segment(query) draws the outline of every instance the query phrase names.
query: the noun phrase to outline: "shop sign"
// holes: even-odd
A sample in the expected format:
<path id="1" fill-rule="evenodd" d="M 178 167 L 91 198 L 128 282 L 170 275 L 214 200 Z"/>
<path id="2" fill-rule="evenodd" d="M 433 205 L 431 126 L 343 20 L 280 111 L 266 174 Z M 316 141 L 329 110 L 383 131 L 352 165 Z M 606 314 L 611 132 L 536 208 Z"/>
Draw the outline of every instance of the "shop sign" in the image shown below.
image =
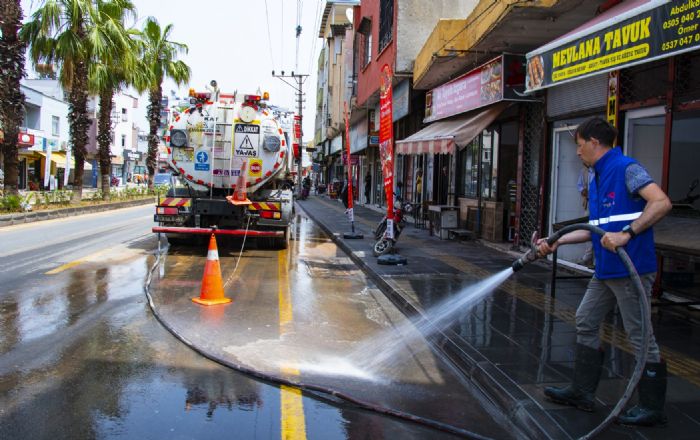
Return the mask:
<path id="1" fill-rule="evenodd" d="M 409 80 L 404 80 L 395 87 L 394 87 L 392 95 L 393 95 L 393 120 L 394 122 L 408 115 L 409 111 Z"/>
<path id="2" fill-rule="evenodd" d="M 615 127 L 618 127 L 619 91 L 619 70 L 608 72 L 607 104 L 606 115 L 608 123 Z"/>
<path id="3" fill-rule="evenodd" d="M 375 146 L 379 145 L 379 136 L 377 135 L 370 135 L 369 138 L 369 145 L 371 146 Z"/>
<path id="4" fill-rule="evenodd" d="M 363 118 L 355 124 L 350 127 L 350 139 L 351 153 L 356 153 L 365 149 L 368 145 L 368 127 L 369 121 L 367 118 Z"/>
<path id="5" fill-rule="evenodd" d="M 577 79 L 671 56 L 700 48 L 700 0 L 675 1 L 661 0 L 650 0 L 647 4 L 593 25 L 586 29 L 567 38 L 555 41 L 527 54 L 527 88 L 528 92 Z"/>
<path id="6" fill-rule="evenodd" d="M 359 164 L 359 157 L 360 156 L 351 154 L 350 157 L 350 163 L 353 167 Z M 341 161 L 342 165 L 347 165 L 347 153 L 345 152 L 341 152 Z"/>
<path id="7" fill-rule="evenodd" d="M 18 133 L 18 145 L 23 146 L 33 146 L 35 142 L 35 138 L 33 134 L 25 133 Z"/>
<path id="8" fill-rule="evenodd" d="M 426 94 L 426 117 L 424 122 L 430 122 L 459 114 L 503 100 L 525 100 L 520 94 L 524 91 L 525 76 L 524 65 L 525 59 L 520 56 L 506 54 L 496 58 L 456 79 L 435 88 Z"/>

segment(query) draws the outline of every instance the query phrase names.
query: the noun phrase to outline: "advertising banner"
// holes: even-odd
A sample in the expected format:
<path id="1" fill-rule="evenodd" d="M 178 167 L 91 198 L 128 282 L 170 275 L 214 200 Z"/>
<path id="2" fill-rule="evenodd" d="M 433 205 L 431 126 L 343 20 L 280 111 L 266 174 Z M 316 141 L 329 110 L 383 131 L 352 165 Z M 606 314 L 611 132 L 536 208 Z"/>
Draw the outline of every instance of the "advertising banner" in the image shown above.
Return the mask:
<path id="1" fill-rule="evenodd" d="M 390 67 L 386 63 L 382 69 L 380 80 L 380 116 L 379 147 L 382 166 L 382 172 L 387 203 L 387 225 L 386 234 L 388 238 L 393 239 L 393 168 L 393 136 L 392 105 L 392 79 L 393 75 Z"/>
<path id="2" fill-rule="evenodd" d="M 426 94 L 426 106 L 424 122 L 430 122 L 463 113 L 495 103 L 502 100 L 517 101 L 532 100 L 521 95 L 525 88 L 525 59 L 521 56 L 504 54 L 469 72 L 449 82 L 435 88 Z"/>
<path id="3" fill-rule="evenodd" d="M 347 212 L 348 218 L 350 222 L 354 222 L 353 207 L 353 189 L 352 168 L 352 164 L 346 162 L 347 169 L 348 201 L 348 207 Z M 346 149 L 346 153 L 347 157 L 351 157 L 350 130 L 347 103 L 348 102 L 344 102 L 344 113 L 345 131 Z"/>
<path id="4" fill-rule="evenodd" d="M 591 26 L 588 32 L 584 30 L 578 33 L 579 37 L 555 41 L 532 52 L 527 55 L 527 92 L 533 91 L 577 79 L 659 59 L 700 48 L 700 0 L 673 1 L 651 0 L 644 5 Z"/>

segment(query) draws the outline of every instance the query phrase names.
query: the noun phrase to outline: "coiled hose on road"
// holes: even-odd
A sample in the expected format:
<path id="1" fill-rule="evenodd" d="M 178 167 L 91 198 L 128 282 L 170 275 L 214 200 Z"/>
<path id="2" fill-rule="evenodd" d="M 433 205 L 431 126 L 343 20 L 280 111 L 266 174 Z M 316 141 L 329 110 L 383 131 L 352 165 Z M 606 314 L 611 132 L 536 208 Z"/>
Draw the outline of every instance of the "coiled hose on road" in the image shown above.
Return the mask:
<path id="1" fill-rule="evenodd" d="M 322 393 L 351 403 L 368 410 L 431 427 L 446 432 L 470 438 L 486 440 L 492 439 L 476 433 L 440 422 L 389 408 L 379 406 L 327 387 L 291 381 L 283 377 L 267 374 L 217 357 L 200 349 L 169 325 L 156 308 L 149 290 L 152 279 L 152 275 L 161 262 L 160 241 L 159 237 L 157 257 L 149 272 L 144 288 L 150 308 L 158 321 L 177 338 L 194 351 L 206 358 L 225 366 L 265 381 L 298 388 L 317 393 Z M 602 423 L 579 439 L 584 440 L 593 438 L 608 426 L 620 413 L 631 397 L 638 382 L 641 377 L 646 360 L 649 342 L 650 305 L 640 278 L 632 262 L 624 248 L 618 247 L 617 253 L 628 270 L 639 295 L 639 299 L 642 318 L 641 330 L 644 336 L 636 358 L 636 365 L 623 394 L 614 408 Z M 547 242 L 551 245 L 564 235 L 575 230 L 586 230 L 602 236 L 607 232 L 598 227 L 588 224 L 573 224 L 565 227 L 548 237 Z M 536 258 L 533 254 L 531 259 L 526 256 L 516 261 L 513 265 L 515 272 Z"/>

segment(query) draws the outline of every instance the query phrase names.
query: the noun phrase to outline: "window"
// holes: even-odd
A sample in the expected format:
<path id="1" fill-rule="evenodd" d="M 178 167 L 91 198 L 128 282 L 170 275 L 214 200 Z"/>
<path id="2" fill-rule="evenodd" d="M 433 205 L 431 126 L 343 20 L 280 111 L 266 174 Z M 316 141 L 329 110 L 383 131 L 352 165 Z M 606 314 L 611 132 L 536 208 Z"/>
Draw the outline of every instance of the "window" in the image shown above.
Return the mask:
<path id="1" fill-rule="evenodd" d="M 121 135 L 121 147 L 125 147 L 126 141 L 126 135 Z"/>
<path id="2" fill-rule="evenodd" d="M 460 185 L 459 192 L 461 196 L 471 198 L 476 198 L 478 193 L 478 161 L 479 155 L 480 137 L 477 137 L 463 149 L 459 152 L 458 161 L 459 159 L 458 166 L 461 173 Z"/>
<path id="3" fill-rule="evenodd" d="M 55 136 L 59 136 L 60 130 L 60 118 L 57 116 L 52 116 L 52 135 Z"/>
<path id="4" fill-rule="evenodd" d="M 123 122 L 127 122 L 128 120 L 127 114 L 127 110 L 126 108 L 122 108 L 121 111 L 121 121 Z"/>
<path id="5" fill-rule="evenodd" d="M 499 132 L 493 128 L 485 130 L 459 153 L 458 160 L 458 169 L 460 173 L 459 186 L 459 196 L 471 198 L 477 198 L 480 192 L 483 199 L 496 199 L 498 195 L 498 164 L 500 137 Z"/>
<path id="6" fill-rule="evenodd" d="M 379 42 L 378 51 L 380 52 L 391 42 L 393 33 L 394 0 L 382 0 L 380 4 L 380 13 L 379 36 Z"/>
<path id="7" fill-rule="evenodd" d="M 371 20 L 367 17 L 363 17 L 358 27 L 358 32 L 360 35 L 360 42 L 359 49 L 361 52 L 360 56 L 362 68 L 366 67 L 371 61 L 372 57 L 372 25 Z"/>
<path id="8" fill-rule="evenodd" d="M 371 58 L 372 50 L 372 37 L 370 33 L 369 35 L 363 36 L 363 47 L 362 68 L 366 67 L 371 61 L 372 57 Z"/>

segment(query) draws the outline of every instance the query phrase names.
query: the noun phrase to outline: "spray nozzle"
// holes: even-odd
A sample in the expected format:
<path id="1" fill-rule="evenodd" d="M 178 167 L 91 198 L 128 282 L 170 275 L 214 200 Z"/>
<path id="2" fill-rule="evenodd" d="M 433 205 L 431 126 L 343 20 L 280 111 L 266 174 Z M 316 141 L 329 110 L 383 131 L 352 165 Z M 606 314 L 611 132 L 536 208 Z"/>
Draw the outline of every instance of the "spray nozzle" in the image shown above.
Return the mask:
<path id="1" fill-rule="evenodd" d="M 524 266 L 534 261 L 538 258 L 537 252 L 537 248 L 536 244 L 539 237 L 539 232 L 535 231 L 532 236 L 530 244 L 530 250 L 512 264 L 512 268 L 514 272 L 521 270 Z"/>

